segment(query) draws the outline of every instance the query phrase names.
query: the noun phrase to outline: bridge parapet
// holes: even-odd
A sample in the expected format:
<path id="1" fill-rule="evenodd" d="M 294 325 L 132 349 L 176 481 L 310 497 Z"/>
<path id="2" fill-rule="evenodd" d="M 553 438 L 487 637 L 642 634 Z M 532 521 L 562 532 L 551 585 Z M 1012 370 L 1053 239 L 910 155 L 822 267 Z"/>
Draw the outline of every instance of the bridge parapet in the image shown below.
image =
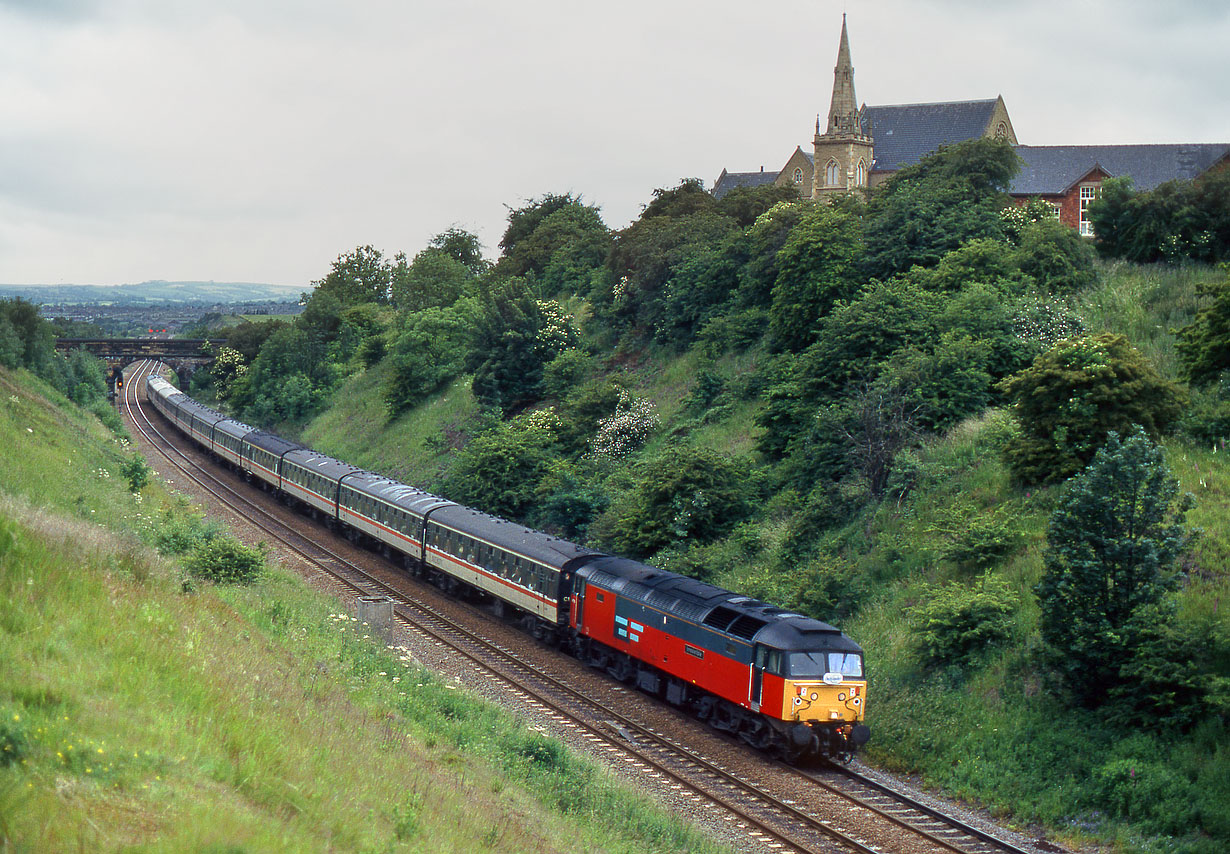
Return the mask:
<path id="1" fill-rule="evenodd" d="M 113 339 L 93 338 L 58 338 L 55 346 L 58 351 L 65 352 L 81 348 L 101 358 L 115 360 L 169 357 L 205 361 L 211 361 L 217 352 L 225 343 L 227 339 L 120 338 Z"/>

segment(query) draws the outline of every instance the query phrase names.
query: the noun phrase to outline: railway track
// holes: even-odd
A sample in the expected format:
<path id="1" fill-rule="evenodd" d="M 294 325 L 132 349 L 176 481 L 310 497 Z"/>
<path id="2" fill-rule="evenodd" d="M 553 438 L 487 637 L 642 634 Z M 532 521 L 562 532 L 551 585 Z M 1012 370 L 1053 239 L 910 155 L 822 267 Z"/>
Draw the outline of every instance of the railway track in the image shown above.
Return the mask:
<path id="1" fill-rule="evenodd" d="M 956 854 L 1026 854 L 1026 850 L 956 820 L 850 770 L 812 772 L 783 765 L 776 767 L 823 794 L 828 806 L 820 819 L 817 808 L 799 806 L 799 799 L 780 796 L 713 761 L 707 760 L 666 734 L 603 705 L 505 645 L 491 641 L 469 627 L 441 616 L 406 592 L 404 585 L 390 584 L 272 515 L 240 490 L 231 487 L 171 441 L 144 411 L 137 392 L 145 375 L 155 367 L 154 362 L 142 362 L 124 387 L 122 403 L 135 427 L 157 452 L 216 499 L 242 513 L 246 520 L 327 573 L 352 597 L 380 595 L 393 599 L 395 620 L 401 630 L 444 646 L 476 668 L 499 679 L 520 703 L 614 757 L 630 771 L 649 776 L 694 802 L 725 813 L 721 818 L 744 825 L 746 840 L 766 851 L 949 852 Z M 877 821 L 892 829 L 873 831 Z"/>

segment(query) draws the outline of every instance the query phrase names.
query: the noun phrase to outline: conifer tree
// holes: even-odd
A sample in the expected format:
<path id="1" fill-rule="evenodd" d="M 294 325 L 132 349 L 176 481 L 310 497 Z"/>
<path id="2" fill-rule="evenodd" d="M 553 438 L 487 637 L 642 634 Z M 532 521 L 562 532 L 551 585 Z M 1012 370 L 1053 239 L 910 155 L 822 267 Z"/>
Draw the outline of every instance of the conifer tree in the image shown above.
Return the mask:
<path id="1" fill-rule="evenodd" d="M 1035 589 L 1041 609 L 1041 634 L 1064 686 L 1074 691 L 1085 705 L 1097 705 L 1122 678 L 1120 670 L 1137 656 L 1140 646 L 1172 612 L 1166 597 L 1175 584 L 1174 563 L 1191 539 L 1182 519 L 1192 502 L 1190 494 L 1179 496 L 1178 484 L 1165 463 L 1163 451 L 1140 430 L 1123 440 L 1113 431 L 1086 470 L 1069 480 L 1049 524 L 1044 576 Z"/>

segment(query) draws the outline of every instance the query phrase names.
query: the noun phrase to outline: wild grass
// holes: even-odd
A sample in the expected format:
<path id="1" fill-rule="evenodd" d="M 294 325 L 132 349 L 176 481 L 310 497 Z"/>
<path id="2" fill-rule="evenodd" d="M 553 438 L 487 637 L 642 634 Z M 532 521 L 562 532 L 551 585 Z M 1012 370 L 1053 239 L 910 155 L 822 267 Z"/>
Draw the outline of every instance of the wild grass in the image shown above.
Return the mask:
<path id="1" fill-rule="evenodd" d="M 410 484 L 429 488 L 440 480 L 452 450 L 466 439 L 480 408 L 470 392 L 468 377 L 456 380 L 448 388 L 391 422 L 380 393 L 381 369 L 367 370 L 347 381 L 335 395 L 333 406 L 315 419 L 303 430 L 301 440 L 315 448 L 349 462 L 399 478 Z"/>
<path id="2" fill-rule="evenodd" d="M 1174 377 L 1178 374 L 1173 332 L 1191 322 L 1199 306 L 1196 290 L 1198 284 L 1219 280 L 1218 270 L 1204 265 L 1136 265 L 1118 261 L 1100 265 L 1099 283 L 1078 297 L 1076 307 L 1091 334 L 1106 331 L 1124 335 L 1136 347 L 1141 350 L 1164 375 Z"/>
<path id="3" fill-rule="evenodd" d="M 91 417 L 58 408 L 36 380 L 0 370 L 0 445 L 24 452 L 4 455 L 0 474 L 0 850 L 287 851 L 507 850 L 512 851 L 716 851 L 720 848 L 523 721 L 428 673 L 399 651 L 378 646 L 331 602 L 280 569 L 247 588 L 185 587 L 181 566 L 142 545 L 169 520 L 191 512 L 184 502 L 151 483 L 137 503 L 121 478 L 98 475 L 99 461 L 113 464 L 126 453 Z"/>

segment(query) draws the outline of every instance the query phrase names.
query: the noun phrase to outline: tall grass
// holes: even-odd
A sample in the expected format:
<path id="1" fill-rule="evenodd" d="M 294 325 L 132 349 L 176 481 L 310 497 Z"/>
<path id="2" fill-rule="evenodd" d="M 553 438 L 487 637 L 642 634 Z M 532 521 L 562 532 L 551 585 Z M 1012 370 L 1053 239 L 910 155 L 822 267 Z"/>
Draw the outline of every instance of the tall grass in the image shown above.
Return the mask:
<path id="1" fill-rule="evenodd" d="M 58 411 L 34 382 L 0 371 L 0 446 L 25 450 L 4 458 L 0 474 L 0 850 L 289 851 L 531 850 L 536 851 L 718 851 L 718 847 L 525 722 L 424 671 L 402 652 L 376 646 L 353 621 L 335 614 L 337 606 L 279 569 L 246 588 L 184 587 L 179 566 L 141 545 L 156 523 L 187 508 L 152 484 L 137 504 L 120 478 L 99 476 L 96 467 L 127 453 L 90 419 Z M 96 523 L 100 518 L 126 530 L 118 534 Z"/>

